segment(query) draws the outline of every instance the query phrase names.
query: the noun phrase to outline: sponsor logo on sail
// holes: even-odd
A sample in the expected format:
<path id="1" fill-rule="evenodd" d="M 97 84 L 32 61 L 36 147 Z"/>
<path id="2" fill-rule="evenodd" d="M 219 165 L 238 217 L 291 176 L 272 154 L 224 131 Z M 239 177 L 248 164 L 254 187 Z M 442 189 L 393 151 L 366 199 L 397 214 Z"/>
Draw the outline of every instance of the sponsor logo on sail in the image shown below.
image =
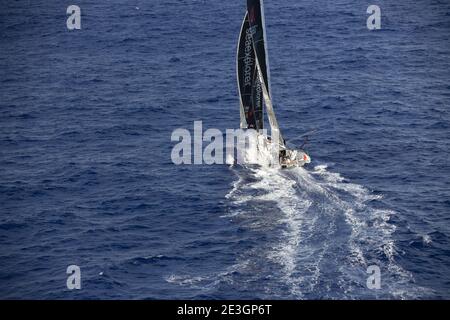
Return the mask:
<path id="1" fill-rule="evenodd" d="M 254 69 L 253 47 L 252 39 L 254 32 L 255 32 L 253 27 L 247 29 L 246 32 L 245 48 L 244 53 L 244 85 L 247 86 L 251 86 L 252 82 L 252 72 Z"/>

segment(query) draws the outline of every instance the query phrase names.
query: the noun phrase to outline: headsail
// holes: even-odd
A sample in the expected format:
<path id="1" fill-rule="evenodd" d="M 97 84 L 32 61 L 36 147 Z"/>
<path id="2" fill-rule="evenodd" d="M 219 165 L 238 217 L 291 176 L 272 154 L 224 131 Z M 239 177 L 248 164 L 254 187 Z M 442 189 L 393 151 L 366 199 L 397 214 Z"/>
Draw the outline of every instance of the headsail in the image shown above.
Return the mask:
<path id="1" fill-rule="evenodd" d="M 262 89 L 257 68 L 255 56 L 255 51 L 253 46 L 252 33 L 248 19 L 248 15 L 246 12 L 242 25 L 237 52 L 237 75 L 241 106 L 240 105 L 241 125 L 240 123 L 241 128 L 250 128 L 258 130 L 263 129 L 263 102 Z"/>
<path id="2" fill-rule="evenodd" d="M 270 86 L 270 77 L 266 42 L 264 13 L 263 0 L 247 0 L 248 23 L 252 32 L 252 36 L 258 73 L 261 83 L 264 99 L 266 105 L 272 136 L 278 136 L 280 145 L 284 147 L 284 140 L 281 135 L 277 121 L 274 112 L 272 102 Z"/>

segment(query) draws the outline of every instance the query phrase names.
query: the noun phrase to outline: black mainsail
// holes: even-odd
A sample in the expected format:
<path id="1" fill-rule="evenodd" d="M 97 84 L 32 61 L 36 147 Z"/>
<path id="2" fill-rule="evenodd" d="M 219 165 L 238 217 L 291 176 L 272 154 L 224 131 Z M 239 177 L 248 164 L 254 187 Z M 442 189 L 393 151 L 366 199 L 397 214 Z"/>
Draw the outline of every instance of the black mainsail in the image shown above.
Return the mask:
<path id="1" fill-rule="evenodd" d="M 237 75 L 241 106 L 240 110 L 241 114 L 241 122 L 240 127 L 243 128 L 254 129 L 259 131 L 263 129 L 263 100 L 262 89 L 256 64 L 255 51 L 253 46 L 252 31 L 249 24 L 248 15 L 246 12 L 242 25 L 237 52 Z"/>

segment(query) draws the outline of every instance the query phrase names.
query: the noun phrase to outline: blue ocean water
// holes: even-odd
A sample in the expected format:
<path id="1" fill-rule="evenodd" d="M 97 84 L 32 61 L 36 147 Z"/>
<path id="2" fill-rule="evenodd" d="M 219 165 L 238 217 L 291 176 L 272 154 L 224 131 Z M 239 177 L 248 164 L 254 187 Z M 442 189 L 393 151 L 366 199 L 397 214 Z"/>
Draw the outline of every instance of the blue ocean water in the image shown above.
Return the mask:
<path id="1" fill-rule="evenodd" d="M 56 0 L 3 1 L 0 12 L 0 289 L 1 299 L 250 299 L 359 299 L 450 298 L 450 169 L 449 164 L 450 134 L 450 4 L 445 0 L 363 1 L 265 1 L 268 43 L 274 105 L 285 138 L 290 139 L 317 128 L 307 147 L 313 161 L 307 168 L 283 171 L 222 165 L 174 165 L 171 160 L 171 132 L 178 127 L 193 130 L 193 121 L 202 120 L 204 128 L 238 128 L 239 115 L 235 69 L 236 44 L 246 1 L 161 0 L 103 1 L 76 0 L 82 12 L 82 30 L 66 30 L 66 4 Z M 372 3 L 382 7 L 382 30 L 370 31 L 366 29 L 367 8 Z M 66 267 L 73 264 L 81 267 L 82 290 L 66 289 Z M 381 272 L 381 290 L 367 289 L 367 266 L 377 265 Z"/>

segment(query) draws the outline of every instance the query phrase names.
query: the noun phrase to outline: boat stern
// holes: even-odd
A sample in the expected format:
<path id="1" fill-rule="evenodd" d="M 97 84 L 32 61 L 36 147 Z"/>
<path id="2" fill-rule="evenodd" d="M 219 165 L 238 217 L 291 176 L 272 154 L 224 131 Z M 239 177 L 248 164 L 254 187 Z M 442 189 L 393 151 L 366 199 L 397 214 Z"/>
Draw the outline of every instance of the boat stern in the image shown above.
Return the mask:
<path id="1" fill-rule="evenodd" d="M 310 157 L 307 153 L 302 150 L 289 150 L 287 149 L 280 153 L 280 164 L 282 168 L 285 168 L 300 167 L 310 163 L 311 162 L 311 158 Z"/>

